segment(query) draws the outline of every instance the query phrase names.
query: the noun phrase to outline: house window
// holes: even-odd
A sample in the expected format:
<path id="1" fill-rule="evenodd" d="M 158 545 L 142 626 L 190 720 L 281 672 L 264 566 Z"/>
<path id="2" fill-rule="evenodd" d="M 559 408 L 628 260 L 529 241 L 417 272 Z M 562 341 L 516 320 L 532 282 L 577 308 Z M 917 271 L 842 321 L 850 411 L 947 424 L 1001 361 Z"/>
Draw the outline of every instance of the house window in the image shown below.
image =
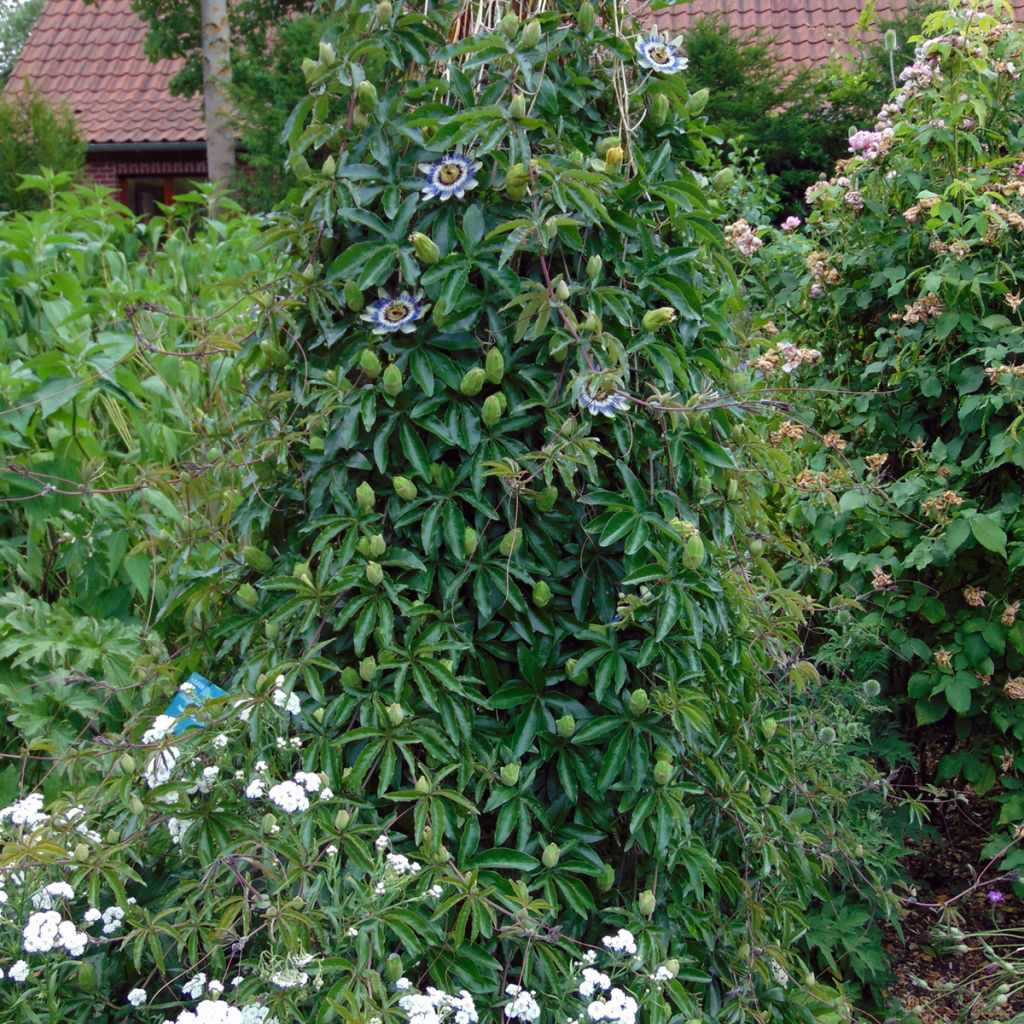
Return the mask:
<path id="1" fill-rule="evenodd" d="M 171 205 L 174 196 L 193 190 L 194 184 L 192 179 L 173 176 L 132 176 L 120 178 L 121 201 L 137 215 L 147 219 L 159 213 L 157 204 Z"/>

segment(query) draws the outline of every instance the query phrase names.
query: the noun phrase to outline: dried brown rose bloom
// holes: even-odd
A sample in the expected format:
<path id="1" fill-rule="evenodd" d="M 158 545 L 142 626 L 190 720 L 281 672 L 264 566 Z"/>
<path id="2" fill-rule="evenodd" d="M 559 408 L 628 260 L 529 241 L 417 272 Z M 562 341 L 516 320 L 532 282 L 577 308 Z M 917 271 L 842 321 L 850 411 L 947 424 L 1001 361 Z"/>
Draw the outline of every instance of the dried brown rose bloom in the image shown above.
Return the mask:
<path id="1" fill-rule="evenodd" d="M 872 586 L 874 590 L 883 590 L 893 585 L 893 577 L 881 568 L 876 566 L 872 570 Z"/>
<path id="2" fill-rule="evenodd" d="M 882 468 L 888 460 L 888 454 L 884 453 L 876 453 L 865 456 L 865 462 L 871 471 L 875 473 L 880 472 Z"/>
<path id="3" fill-rule="evenodd" d="M 840 452 L 844 451 L 848 443 L 840 434 L 834 431 L 829 431 L 823 436 L 822 441 L 823 445 L 827 448 Z"/>
<path id="4" fill-rule="evenodd" d="M 962 592 L 964 600 L 969 607 L 985 607 L 985 601 L 986 591 L 973 586 L 969 586 L 964 588 Z"/>
<path id="5" fill-rule="evenodd" d="M 1020 601 L 1014 601 L 1006 606 L 1001 617 L 1001 623 L 1008 628 L 1014 626 L 1020 607 Z"/>
<path id="6" fill-rule="evenodd" d="M 1004 691 L 1012 700 L 1020 700 L 1024 699 L 1024 677 L 1014 677 L 1009 679 L 1004 686 Z"/>
<path id="7" fill-rule="evenodd" d="M 941 649 L 934 653 L 935 660 L 941 669 L 946 669 L 951 666 L 952 658 L 952 654 L 949 650 Z"/>

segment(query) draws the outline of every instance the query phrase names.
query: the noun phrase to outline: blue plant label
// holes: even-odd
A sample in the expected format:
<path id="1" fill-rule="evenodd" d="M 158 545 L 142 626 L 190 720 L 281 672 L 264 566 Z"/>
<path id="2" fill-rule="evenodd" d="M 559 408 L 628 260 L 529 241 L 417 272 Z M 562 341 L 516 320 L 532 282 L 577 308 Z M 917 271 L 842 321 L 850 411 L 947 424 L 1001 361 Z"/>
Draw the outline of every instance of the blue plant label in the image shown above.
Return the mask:
<path id="1" fill-rule="evenodd" d="M 183 714 L 189 706 L 200 706 L 207 701 L 227 696 L 226 691 L 197 673 L 192 673 L 171 701 L 164 713 L 165 715 L 177 718 Z M 202 723 L 193 716 L 189 715 L 176 723 L 173 734 L 179 735 L 191 727 L 202 727 Z"/>

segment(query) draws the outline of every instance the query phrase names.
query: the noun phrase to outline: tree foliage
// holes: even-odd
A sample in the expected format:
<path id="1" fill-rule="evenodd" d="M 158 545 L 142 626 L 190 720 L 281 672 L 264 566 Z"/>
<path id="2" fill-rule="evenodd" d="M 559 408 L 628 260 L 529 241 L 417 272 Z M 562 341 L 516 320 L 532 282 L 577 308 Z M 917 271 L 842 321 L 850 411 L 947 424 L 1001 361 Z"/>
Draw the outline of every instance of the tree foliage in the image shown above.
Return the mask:
<path id="1" fill-rule="evenodd" d="M 43 10 L 45 0 L 1 0 L 0 5 L 0 88 L 4 85 L 9 77 L 19 56 L 28 36 Z"/>
<path id="2" fill-rule="evenodd" d="M 21 88 L 16 88 L 0 97 L 0 210 L 14 211 L 35 208 L 42 204 L 45 196 L 40 191 L 21 188 L 25 175 L 38 175 L 44 168 L 56 173 L 78 173 L 84 164 L 85 144 L 79 133 L 73 114 L 66 105 L 53 106 L 41 93 L 26 82 Z"/>

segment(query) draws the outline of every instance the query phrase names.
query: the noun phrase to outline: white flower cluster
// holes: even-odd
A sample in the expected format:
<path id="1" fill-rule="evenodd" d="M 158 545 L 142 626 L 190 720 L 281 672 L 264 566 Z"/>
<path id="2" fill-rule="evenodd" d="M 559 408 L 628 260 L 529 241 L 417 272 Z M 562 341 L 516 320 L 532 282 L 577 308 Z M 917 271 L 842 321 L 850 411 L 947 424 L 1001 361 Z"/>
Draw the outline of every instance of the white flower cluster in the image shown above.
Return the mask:
<path id="1" fill-rule="evenodd" d="M 169 834 L 173 844 L 180 845 L 184 836 L 190 825 L 191 821 L 174 817 L 169 817 L 166 823 Z"/>
<path id="2" fill-rule="evenodd" d="M 409 860 L 405 855 L 396 853 L 388 853 L 385 859 L 386 866 L 400 876 L 417 874 L 421 869 L 421 864 Z"/>
<path id="3" fill-rule="evenodd" d="M 589 1003 L 587 1007 L 588 1018 L 593 1021 L 608 1021 L 620 1024 L 635 1024 L 638 1010 L 638 1004 L 634 998 L 619 988 L 612 988 L 606 998 L 599 998 Z"/>
<path id="4" fill-rule="evenodd" d="M 293 693 L 287 693 L 282 687 L 285 681 L 284 675 L 279 675 L 275 681 L 276 687 L 273 693 L 273 702 L 275 706 L 282 709 L 288 714 L 295 716 L 301 714 L 301 707 L 299 699 L 297 695 Z"/>
<path id="5" fill-rule="evenodd" d="M 147 1000 L 147 994 L 145 988 L 134 988 L 128 993 L 127 1002 L 134 1007 L 138 1007 L 144 1004 Z"/>
<path id="6" fill-rule="evenodd" d="M 424 994 L 412 993 L 399 999 L 399 1007 L 407 1014 L 410 1024 L 440 1024 L 454 1014 L 454 1024 L 477 1024 L 478 1018 L 477 1011 L 472 997 L 465 989 L 455 996 L 429 986 Z"/>
<path id="7" fill-rule="evenodd" d="M 520 986 L 514 984 L 506 986 L 505 995 L 512 997 L 512 1001 L 506 1005 L 503 1012 L 505 1017 L 511 1020 L 520 1020 L 526 1022 L 533 1022 L 539 1019 L 541 1011 L 535 997 L 535 993 L 527 991 Z"/>
<path id="8" fill-rule="evenodd" d="M 631 932 L 621 927 L 615 935 L 606 936 L 602 938 L 602 943 L 610 952 L 629 955 L 635 955 L 637 951 L 637 946 L 635 938 Z"/>
<path id="9" fill-rule="evenodd" d="M 12 826 L 33 829 L 49 821 L 49 815 L 43 812 L 44 797 L 37 793 L 32 793 L 26 797 L 0 810 L 0 823 L 9 822 Z"/>
<path id="10" fill-rule="evenodd" d="M 195 1010 L 182 1010 L 175 1019 L 165 1019 L 164 1024 L 245 1024 L 245 1018 L 241 1009 L 218 1000 L 203 1000 L 196 1005 Z"/>
<path id="11" fill-rule="evenodd" d="M 31 900 L 33 907 L 40 910 L 52 910 L 56 899 L 74 900 L 75 896 L 74 890 L 67 882 L 57 882 L 49 884 L 32 895 Z"/>
<path id="12" fill-rule="evenodd" d="M 269 790 L 268 797 L 271 802 L 281 810 L 288 814 L 307 810 L 309 806 L 309 801 L 303 786 L 293 781 L 285 781 L 275 785 Z"/>
<path id="13" fill-rule="evenodd" d="M 22 931 L 22 946 L 26 953 L 47 953 L 57 948 L 64 948 L 71 956 L 80 956 L 84 953 L 90 937 L 79 930 L 72 921 L 63 919 L 57 911 L 50 910 L 32 913 Z"/>
<path id="14" fill-rule="evenodd" d="M 29 964 L 24 960 L 17 960 L 8 971 L 8 978 L 17 983 L 22 983 L 26 981 L 29 975 Z"/>

